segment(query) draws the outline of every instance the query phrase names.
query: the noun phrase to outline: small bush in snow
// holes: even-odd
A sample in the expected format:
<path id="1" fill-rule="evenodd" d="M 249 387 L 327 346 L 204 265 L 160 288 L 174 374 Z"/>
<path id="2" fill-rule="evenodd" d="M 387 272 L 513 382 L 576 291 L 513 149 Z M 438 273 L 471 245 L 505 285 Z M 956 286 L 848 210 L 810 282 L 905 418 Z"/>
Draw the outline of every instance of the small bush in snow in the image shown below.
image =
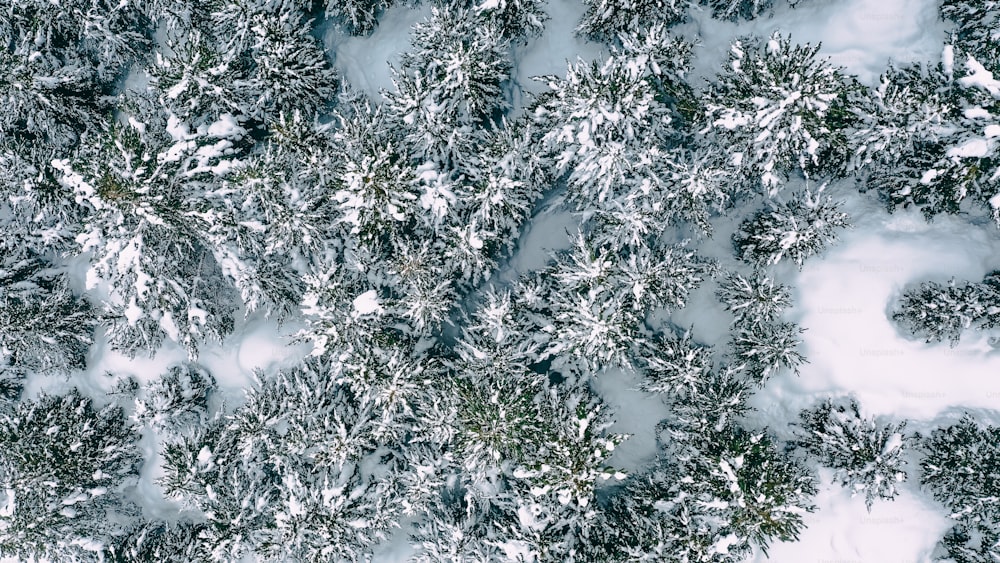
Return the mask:
<path id="1" fill-rule="evenodd" d="M 924 282 L 917 287 L 905 291 L 891 318 L 910 334 L 925 339 L 928 344 L 947 340 L 952 347 L 957 345 L 963 332 L 976 324 L 986 316 L 987 307 L 981 298 L 983 293 L 977 284 L 964 283 L 958 284 L 954 279 L 946 284 L 934 282 Z"/>
<path id="2" fill-rule="evenodd" d="M 727 311 L 734 315 L 733 326 L 742 327 L 776 323 L 785 309 L 791 305 L 791 297 L 789 287 L 775 283 L 773 279 L 758 271 L 747 277 L 731 272 L 719 285 L 717 295 Z"/>
<path id="3" fill-rule="evenodd" d="M 858 403 L 853 399 L 848 402 L 827 400 L 813 408 L 801 412 L 799 425 L 804 434 L 795 442 L 822 464 L 835 470 L 834 478 L 850 490 L 852 495 L 863 495 L 869 511 L 876 499 L 893 499 L 899 494 L 898 485 L 907 479 L 904 456 L 908 443 L 903 434 L 906 422 L 881 424 L 861 416 Z"/>
<path id="4" fill-rule="evenodd" d="M 195 365 L 171 366 L 168 372 L 145 388 L 145 392 L 141 398 L 136 399 L 134 417 L 139 423 L 148 423 L 157 431 L 175 432 L 204 423 L 208 417 L 208 398 L 215 388 L 215 379 L 205 370 Z"/>
<path id="5" fill-rule="evenodd" d="M 801 201 L 796 199 L 788 203 L 768 203 L 769 208 L 746 220 L 734 235 L 733 240 L 737 255 L 743 260 L 758 266 L 774 265 L 785 259 L 792 260 L 800 269 L 807 258 L 820 253 L 838 239 L 837 231 L 849 226 L 847 214 L 840 211 L 838 204 L 830 198 L 806 193 Z"/>
<path id="6" fill-rule="evenodd" d="M 1000 481 L 995 477 L 1000 471 L 1000 428 L 980 425 L 968 415 L 953 425 L 935 430 L 920 443 L 925 456 L 921 461 L 921 483 L 948 511 L 950 518 L 956 521 L 956 525 L 942 541 L 948 555 L 963 563 L 994 561 L 1000 558 L 1000 493 Z"/>

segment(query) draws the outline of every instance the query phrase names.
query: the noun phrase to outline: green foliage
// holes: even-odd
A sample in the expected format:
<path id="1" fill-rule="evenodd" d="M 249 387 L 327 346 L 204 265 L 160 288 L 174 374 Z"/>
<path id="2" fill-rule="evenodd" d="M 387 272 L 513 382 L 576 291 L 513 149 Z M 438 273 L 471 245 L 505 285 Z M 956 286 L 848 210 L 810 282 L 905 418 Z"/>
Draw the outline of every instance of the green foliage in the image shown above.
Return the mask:
<path id="1" fill-rule="evenodd" d="M 752 20 L 764 14 L 772 8 L 772 0 L 699 0 L 699 4 L 707 6 L 711 9 L 713 18 L 731 21 L 746 20 Z"/>
<path id="2" fill-rule="evenodd" d="M 137 435 L 128 427 L 122 408 L 111 406 L 99 409 L 75 389 L 64 395 L 44 395 L 38 399 L 21 401 L 10 410 L 0 410 L 0 489 L 3 501 L 0 507 L 0 555 L 25 560 L 45 559 L 64 560 L 93 558 L 136 513 L 136 508 L 126 499 L 127 488 L 138 476 L 140 456 L 136 444 Z"/>
<path id="3" fill-rule="evenodd" d="M 625 1 L 601 0 L 585 0 L 587 8 L 577 27 L 577 32 L 592 40 L 614 42 L 621 35 L 639 30 L 644 27 L 669 26 L 683 22 L 687 19 L 687 2 L 676 0 L 629 0 Z"/>
<path id="4" fill-rule="evenodd" d="M 171 366 L 167 373 L 144 387 L 142 396 L 136 399 L 133 418 L 141 424 L 148 424 L 155 430 L 161 433 L 176 433 L 199 426 L 208 420 L 208 398 L 215 388 L 215 381 L 209 372 L 198 366 L 191 364 Z"/>
<path id="5" fill-rule="evenodd" d="M 918 287 L 910 289 L 904 293 L 892 315 L 892 319 L 901 325 L 910 334 L 925 339 L 927 343 L 946 341 L 953 347 L 957 345 L 963 331 L 971 327 L 986 315 L 985 303 L 980 300 L 980 293 L 976 284 L 957 284 L 954 279 L 945 285 L 935 282 L 924 282 Z"/>
<path id="6" fill-rule="evenodd" d="M 773 541 L 794 541 L 803 527 L 803 516 L 814 509 L 811 499 L 816 492 L 815 478 L 802 466 L 780 451 L 769 435 L 731 426 L 706 441 L 702 449 L 682 449 L 661 457 L 648 473 L 636 476 L 611 498 L 607 511 L 607 526 L 614 526 L 615 534 L 605 538 L 604 555 L 613 560 L 658 560 L 724 563 L 743 561 L 753 553 L 755 547 L 765 552 Z"/>
<path id="7" fill-rule="evenodd" d="M 848 217 L 830 197 L 825 198 L 806 192 L 802 199 L 794 199 L 787 203 L 767 202 L 769 207 L 743 222 L 733 237 L 737 257 L 758 267 L 773 265 L 784 259 L 789 259 L 801 269 L 806 259 L 822 252 L 838 238 L 838 230 L 849 227 Z"/>
<path id="8" fill-rule="evenodd" d="M 0 371 L 5 379 L 17 380 L 28 374 L 41 374 L 56 373 L 68 375 L 72 371 L 84 368 L 97 323 L 97 316 L 86 301 L 73 294 L 64 275 L 54 273 L 44 261 L 36 258 L 3 265 L 0 271 Z"/>
<path id="9" fill-rule="evenodd" d="M 949 554 L 958 561 L 967 562 L 989 561 L 1000 556 L 999 504 L 1000 490 L 994 477 L 1000 469 L 1000 430 L 992 426 L 983 426 L 967 415 L 953 425 L 935 430 L 923 439 L 920 446 L 925 456 L 920 460 L 922 486 L 929 490 L 935 499 L 945 505 L 956 526 L 943 540 Z"/>
<path id="10" fill-rule="evenodd" d="M 646 392 L 659 393 L 682 397 L 689 397 L 698 392 L 701 382 L 713 367 L 712 348 L 694 343 L 690 329 L 678 338 L 671 335 L 664 335 L 656 339 L 654 344 L 644 354 L 644 380 L 639 387 Z"/>
<path id="11" fill-rule="evenodd" d="M 326 0 L 325 14 L 328 18 L 332 18 L 340 22 L 353 35 L 369 35 L 377 25 L 377 18 L 381 12 L 393 6 L 395 0 Z"/>
<path id="12" fill-rule="evenodd" d="M 335 363 L 312 361 L 291 371 L 283 372 L 248 393 L 247 402 L 231 414 L 214 420 L 193 434 L 167 444 L 163 452 L 164 474 L 161 483 L 167 495 L 204 512 L 208 525 L 199 533 L 198 558 L 220 561 L 251 555 L 267 558 L 282 557 L 304 561 L 365 558 L 384 540 L 403 510 L 418 511 L 419 498 L 403 496 L 402 480 L 407 468 L 406 455 L 387 433 L 385 443 L 377 441 L 376 432 L 396 410 L 389 394 L 358 395 L 338 382 L 342 368 Z"/>
<path id="13" fill-rule="evenodd" d="M 719 285 L 719 289 L 716 294 L 726 310 L 734 314 L 732 324 L 737 327 L 745 327 L 757 325 L 769 325 L 779 321 L 784 310 L 791 305 L 790 287 L 779 284 L 759 270 L 747 277 L 735 272 L 729 273 Z"/>
<path id="14" fill-rule="evenodd" d="M 875 419 L 861 417 L 858 403 L 854 400 L 837 402 L 828 399 L 815 407 L 801 412 L 799 425 L 803 433 L 796 443 L 822 464 L 835 469 L 834 479 L 850 490 L 852 496 L 863 494 L 869 511 L 876 499 L 893 500 L 899 493 L 898 487 L 907 479 L 905 454 L 909 440 L 903 433 L 906 422 L 878 424 Z"/>
<path id="15" fill-rule="evenodd" d="M 780 322 L 768 324 L 759 324 L 737 329 L 731 344 L 731 356 L 734 363 L 746 370 L 748 375 L 762 387 L 771 376 L 784 371 L 789 371 L 798 376 L 799 366 L 808 362 L 798 350 L 801 340 L 799 336 L 804 330 L 794 323 Z"/>
<path id="16" fill-rule="evenodd" d="M 843 120 L 851 94 L 859 86 L 818 56 L 819 45 L 793 45 L 790 39 L 776 33 L 762 44 L 752 40 L 738 40 L 731 48 L 728 64 L 703 97 L 707 125 L 702 133 L 712 132 L 719 143 L 732 149 L 731 164 L 738 173 L 751 179 L 748 187 L 752 192 L 761 189 L 772 196 L 779 191 L 790 173 L 799 172 L 808 177 L 837 172 L 846 164 L 846 124 Z"/>

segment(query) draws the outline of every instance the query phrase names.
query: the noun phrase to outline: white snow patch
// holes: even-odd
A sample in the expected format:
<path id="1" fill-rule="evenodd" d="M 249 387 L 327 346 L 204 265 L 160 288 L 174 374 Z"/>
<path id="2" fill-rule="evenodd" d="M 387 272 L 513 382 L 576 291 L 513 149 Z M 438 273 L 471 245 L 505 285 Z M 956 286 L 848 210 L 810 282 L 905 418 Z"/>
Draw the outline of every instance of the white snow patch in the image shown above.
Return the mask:
<path id="1" fill-rule="evenodd" d="M 782 2 L 776 3 L 774 16 L 737 24 L 711 19 L 710 10 L 692 6 L 693 29 L 700 37 L 702 47 L 696 51 L 695 76 L 710 77 L 720 70 L 728 55 L 732 41 L 738 37 L 749 34 L 767 38 L 775 31 L 790 35 L 793 43 L 822 43 L 820 54 L 829 58 L 831 64 L 843 67 L 865 84 L 875 85 L 889 62 L 941 61 L 943 54 L 942 45 L 947 37 L 947 24 L 938 17 L 938 4 L 932 0 L 845 0 L 836 2 L 803 2 L 795 9 Z"/>
<path id="2" fill-rule="evenodd" d="M 356 297 L 352 303 L 355 314 L 357 316 L 372 314 L 380 314 L 384 311 L 378 300 L 378 295 L 376 290 L 369 290 Z"/>
<path id="3" fill-rule="evenodd" d="M 1000 351 L 990 344 L 989 335 L 968 329 L 955 349 L 945 343 L 927 344 L 902 333 L 889 316 L 904 288 L 926 280 L 945 281 L 952 278 L 977 281 L 1000 264 L 1000 242 L 993 224 L 985 220 L 976 225 L 965 217 L 938 216 L 933 223 L 927 223 L 917 211 L 888 214 L 872 201 L 865 201 L 868 207 L 849 210 L 856 227 L 825 255 L 807 264 L 792 285 L 797 289 L 791 315 L 805 330 L 803 352 L 810 362 L 802 367 L 800 377 L 785 374 L 770 381 L 752 400 L 765 417 L 784 410 L 783 421 L 793 420 L 795 412 L 826 396 L 854 394 L 867 413 L 921 421 L 926 425 L 953 409 L 1000 409 Z"/>
<path id="4" fill-rule="evenodd" d="M 430 6 L 416 7 L 403 5 L 390 8 L 380 17 L 378 27 L 371 35 L 357 37 L 345 35 L 343 31 L 332 25 L 323 40 L 328 52 L 334 54 L 336 59 L 334 65 L 350 85 L 366 94 L 372 101 L 382 101 L 381 90 L 394 91 L 394 86 L 389 64 L 398 66 L 400 54 L 409 50 L 410 46 L 412 26 L 430 15 Z"/>
<path id="5" fill-rule="evenodd" d="M 852 498 L 849 490 L 831 482 L 832 473 L 827 469 L 820 469 L 821 488 L 815 500 L 818 510 L 804 516 L 805 527 L 798 542 L 775 542 L 768 549 L 768 556 L 758 553 L 754 561 L 758 563 L 800 562 L 901 563 L 929 563 L 936 543 L 952 525 L 938 505 L 905 487 L 894 501 L 879 501 L 874 504 L 870 513 L 866 509 L 863 495 Z"/>

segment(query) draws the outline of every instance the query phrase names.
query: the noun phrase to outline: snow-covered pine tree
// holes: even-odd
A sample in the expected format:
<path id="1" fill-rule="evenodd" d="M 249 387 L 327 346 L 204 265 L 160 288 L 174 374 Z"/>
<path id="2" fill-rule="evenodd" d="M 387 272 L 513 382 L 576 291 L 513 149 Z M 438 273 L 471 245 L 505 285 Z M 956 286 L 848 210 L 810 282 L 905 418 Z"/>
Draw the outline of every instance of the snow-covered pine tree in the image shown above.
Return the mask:
<path id="1" fill-rule="evenodd" d="M 612 496 L 608 512 L 616 518 L 607 524 L 618 532 L 604 543 L 611 560 L 661 560 L 691 562 L 735 563 L 746 560 L 757 547 L 765 553 L 773 541 L 795 541 L 803 527 L 803 516 L 814 509 L 812 498 L 816 491 L 815 477 L 804 467 L 779 449 L 773 438 L 765 432 L 752 432 L 737 426 L 728 426 L 723 432 L 710 436 L 699 448 L 679 447 L 660 457 L 649 471 L 630 480 L 625 488 Z"/>
<path id="2" fill-rule="evenodd" d="M 803 448 L 821 464 L 835 470 L 834 479 L 851 491 L 851 496 L 864 495 L 869 512 L 876 499 L 893 500 L 899 493 L 898 487 L 907 479 L 905 453 L 909 446 L 909 438 L 904 435 L 905 421 L 897 423 L 880 423 L 874 418 L 861 417 L 857 401 L 852 398 L 848 401 L 828 399 L 813 408 L 800 412 L 801 435 L 794 443 Z"/>
<path id="3" fill-rule="evenodd" d="M 50 253 L 61 255 L 70 253 L 76 246 L 73 229 L 76 222 L 75 205 L 72 198 L 72 192 L 57 181 L 57 172 L 51 165 L 52 158 L 57 152 L 50 147 L 14 142 L 0 143 L 0 229 L 5 235 L 0 242 L 0 253 L 3 263 L 8 264 L 25 259 L 32 260 Z"/>
<path id="4" fill-rule="evenodd" d="M 655 308 L 670 310 L 682 308 L 686 305 L 689 294 L 716 271 L 715 263 L 698 255 L 684 244 L 653 248 L 644 245 L 627 253 L 611 244 L 596 248 L 579 232 L 573 248 L 557 261 L 544 276 L 547 295 L 541 307 L 549 320 L 542 330 L 550 335 L 549 345 L 543 355 L 553 357 L 561 367 L 566 362 L 588 373 L 596 373 L 607 366 L 632 366 L 633 349 L 642 339 L 640 335 L 646 315 Z"/>
<path id="5" fill-rule="evenodd" d="M 147 424 L 161 435 L 181 433 L 207 423 L 209 416 L 209 397 L 214 391 L 216 386 L 214 378 L 203 368 L 194 364 L 172 365 L 166 373 L 144 387 L 141 394 L 135 401 L 135 409 L 132 416 L 139 424 Z"/>
<path id="6" fill-rule="evenodd" d="M 796 45 L 776 32 L 765 42 L 749 39 L 738 40 L 732 45 L 728 63 L 703 97 L 706 125 L 702 132 L 714 135 L 718 143 L 731 148 L 732 156 L 730 162 L 737 174 L 748 177 L 748 191 L 761 191 L 773 195 L 779 193 L 789 174 L 800 173 L 809 178 L 838 172 L 845 166 L 847 155 L 846 130 L 851 121 L 852 95 L 860 86 L 818 55 L 819 45 Z"/>
<path id="7" fill-rule="evenodd" d="M 59 561 L 96 560 L 139 512 L 128 498 L 128 488 L 137 479 L 141 457 L 136 444 L 138 436 L 129 426 L 121 408 L 113 406 L 98 408 L 74 389 L 64 395 L 44 395 L 39 398 L 20 401 L 11 409 L 0 409 L 0 492 L 0 555 L 26 561 L 42 560 Z"/>
<path id="8" fill-rule="evenodd" d="M 556 171 L 568 174 L 568 200 L 584 209 L 600 208 L 638 187 L 653 180 L 650 170 L 675 132 L 676 117 L 667 101 L 658 95 L 663 88 L 653 80 L 654 72 L 649 66 L 650 59 L 647 55 L 633 56 L 628 53 L 617 53 L 603 63 L 579 61 L 568 66 L 565 78 L 553 76 L 539 77 L 550 89 L 538 97 L 530 113 L 541 137 L 540 142 Z"/>
<path id="9" fill-rule="evenodd" d="M 239 297 L 234 285 L 244 281 L 246 268 L 232 249 L 226 246 L 212 246 L 211 228 L 220 213 L 213 208 L 212 186 L 231 169 L 246 131 L 237 125 L 231 115 L 219 122 L 191 133 L 184 124 L 171 119 L 167 126 L 171 139 L 152 126 L 114 124 L 99 135 L 93 134 L 73 159 L 53 160 L 60 183 L 72 191 L 79 208 L 79 233 L 76 238 L 80 251 L 93 253 L 87 280 L 94 286 L 100 279 L 110 284 L 110 300 L 107 306 L 115 317 L 109 333 L 112 344 L 132 354 L 143 348 L 152 353 L 166 337 L 186 346 L 193 355 L 203 340 L 222 337 L 231 330 Z M 239 287 L 250 310 L 266 299 L 258 292 Z"/>
<path id="10" fill-rule="evenodd" d="M 733 314 L 733 326 L 746 327 L 762 324 L 768 325 L 779 321 L 784 310 L 791 305 L 791 295 L 789 287 L 776 282 L 759 269 L 746 277 L 736 272 L 730 272 L 719 284 L 719 289 L 716 294 L 726 310 Z"/>
<path id="11" fill-rule="evenodd" d="M 747 402 L 752 393 L 752 384 L 741 367 L 725 365 L 716 369 L 705 372 L 703 376 L 692 380 L 689 385 L 691 391 L 682 396 L 667 397 L 670 406 L 671 416 L 657 425 L 657 430 L 662 448 L 676 442 L 696 443 L 705 437 L 722 431 L 733 424 L 751 410 Z"/>
<path id="12" fill-rule="evenodd" d="M 185 521 L 167 522 L 156 520 L 145 520 L 127 528 L 123 537 L 117 538 L 105 554 L 105 560 L 111 563 L 133 563 L 137 561 L 155 561 L 165 563 L 188 563 L 196 559 L 195 547 L 199 544 L 198 536 L 205 524 L 196 524 Z"/>
<path id="13" fill-rule="evenodd" d="M 988 305 L 981 299 L 983 293 L 977 284 L 961 283 L 952 280 L 944 285 L 933 281 L 921 283 L 918 287 L 905 291 L 892 314 L 892 319 L 910 334 L 925 339 L 928 344 L 947 340 L 952 347 L 958 344 L 963 331 L 979 323 L 988 314 Z"/>
<path id="14" fill-rule="evenodd" d="M 611 484 L 626 477 L 625 473 L 610 466 L 608 461 L 614 449 L 629 436 L 606 432 L 611 423 L 598 399 L 585 390 L 563 391 L 552 388 L 536 404 L 544 415 L 543 445 L 539 450 L 525 452 L 527 457 L 515 466 L 509 480 L 510 499 L 506 504 L 507 519 L 517 523 L 506 530 L 507 541 L 524 549 L 526 560 L 563 561 L 570 560 L 582 549 L 593 530 L 596 520 L 596 493 L 599 486 Z"/>
<path id="15" fill-rule="evenodd" d="M 918 206 L 928 220 L 941 213 L 958 213 L 968 201 L 991 211 L 995 220 L 1000 221 L 1000 172 L 997 150 L 992 138 L 1000 123 L 991 75 L 973 53 L 966 53 L 952 45 L 947 45 L 940 64 L 928 67 L 912 66 L 891 69 L 883 76 L 881 85 L 874 91 L 874 103 L 862 105 L 860 125 L 850 139 L 855 155 L 852 167 L 861 170 L 865 188 L 876 190 L 890 210 L 903 206 Z"/>
<path id="16" fill-rule="evenodd" d="M 256 100 L 247 99 L 247 91 L 236 84 L 247 73 L 245 60 L 228 56 L 215 45 L 207 33 L 196 28 L 182 31 L 177 37 L 169 36 L 164 40 L 169 52 L 154 51 L 153 60 L 144 67 L 158 100 L 163 107 L 185 122 L 197 124 L 201 122 L 214 122 L 224 113 L 239 115 Z"/>
<path id="17" fill-rule="evenodd" d="M 595 41 L 615 42 L 620 35 L 637 31 L 642 28 L 660 25 L 666 27 L 681 23 L 687 18 L 688 2 L 680 0 L 629 0 L 625 1 L 603 0 L 584 0 L 587 7 L 576 29 L 577 33 Z"/>
<path id="18" fill-rule="evenodd" d="M 368 35 L 374 30 L 378 23 L 378 15 L 395 4 L 395 0 L 326 0 L 325 7 L 325 15 L 344 26 L 351 35 Z"/>
<path id="19" fill-rule="evenodd" d="M 508 109 L 502 85 L 509 79 L 512 66 L 510 46 L 495 22 L 478 18 L 472 9 L 446 6 L 432 8 L 431 17 L 413 27 L 411 50 L 402 55 L 401 67 L 395 74 L 396 91 L 388 94 L 388 110 L 400 121 L 408 154 L 419 163 L 434 162 L 444 170 L 463 170 L 477 155 L 477 127 L 492 122 L 497 114 Z"/>
<path id="20" fill-rule="evenodd" d="M 504 37 L 513 42 L 525 42 L 530 38 L 540 36 L 549 17 L 543 9 L 545 2 L 541 0 L 480 0 L 473 2 L 475 6 L 474 10 L 481 19 L 495 22 Z"/>
<path id="21" fill-rule="evenodd" d="M 338 79 L 317 39 L 312 34 L 311 22 L 304 11 L 309 7 L 295 0 L 220 0 L 212 13 L 213 31 L 223 55 L 223 61 L 240 61 L 246 63 L 245 72 L 233 83 L 249 103 L 242 113 L 268 123 L 276 119 L 284 112 L 301 111 L 308 114 L 326 105 L 337 93 Z"/>
<path id="22" fill-rule="evenodd" d="M 520 464 L 544 447 L 549 424 L 538 404 L 539 398 L 545 394 L 543 377 L 517 363 L 494 365 L 490 360 L 505 360 L 470 347 L 453 368 L 456 377 L 452 391 L 456 398 L 456 431 L 454 444 L 456 460 L 472 485 L 481 486 L 511 470 L 511 465 Z"/>
<path id="23" fill-rule="evenodd" d="M 822 252 L 838 238 L 838 230 L 849 227 L 849 216 L 840 210 L 840 205 L 828 196 L 823 197 L 821 188 L 816 194 L 807 191 L 800 196 L 795 196 L 788 202 L 776 203 L 770 199 L 766 202 L 767 208 L 744 221 L 733 237 L 736 254 L 741 259 L 758 267 L 773 265 L 784 259 L 791 260 L 801 269 L 806 259 Z"/>
<path id="24" fill-rule="evenodd" d="M 472 491 L 472 486 L 461 482 L 459 478 L 453 477 L 441 490 L 440 494 L 435 496 L 423 518 L 414 524 L 414 530 L 410 536 L 411 545 L 417 549 L 410 559 L 416 563 L 449 563 L 457 561 L 472 563 L 488 563 L 505 559 L 504 543 L 500 534 L 492 534 L 498 538 L 491 537 L 491 532 L 495 525 L 496 511 L 489 506 L 489 502 L 480 498 L 481 494 Z"/>
<path id="25" fill-rule="evenodd" d="M 212 421 L 192 435 L 168 444 L 163 452 L 164 474 L 161 483 L 167 495 L 203 512 L 208 521 L 198 537 L 198 559 L 227 562 L 247 555 L 266 558 L 279 557 L 297 561 L 365 559 L 384 541 L 404 511 L 417 512 L 427 503 L 405 488 L 406 478 L 419 482 L 421 474 L 407 461 L 420 447 L 416 441 L 405 444 L 377 438 L 374 431 L 383 417 L 382 407 L 394 410 L 392 405 L 356 395 L 339 383 L 341 366 L 326 360 L 311 360 L 292 370 L 284 371 L 248 392 L 247 402 L 233 413 Z"/>
<path id="26" fill-rule="evenodd" d="M 752 20 L 770 10 L 773 4 L 772 0 L 699 0 L 700 4 L 711 9 L 713 18 L 731 21 L 744 20 Z"/>
<path id="27" fill-rule="evenodd" d="M 953 425 L 935 430 L 921 440 L 920 447 L 924 454 L 920 462 L 922 486 L 929 490 L 935 499 L 945 505 L 951 519 L 956 521 L 955 527 L 944 537 L 943 544 L 948 555 L 963 563 L 984 562 L 1000 557 L 1000 512 L 996 500 L 1000 495 L 997 480 L 990 478 L 1000 470 L 1000 429 L 979 423 L 967 415 Z"/>
<path id="28" fill-rule="evenodd" d="M 132 3 L 109 0 L 64 0 L 56 3 L 43 0 L 26 0 L 12 3 L 0 12 L 0 43 L 5 49 L 12 45 L 22 45 L 14 50 L 26 55 L 35 52 L 56 57 L 71 67 L 74 59 L 85 59 L 92 67 L 104 87 L 120 77 L 133 61 L 142 57 L 150 42 L 148 37 L 152 27 L 141 6 Z M 21 42 L 30 42 L 30 47 Z"/>
<path id="29" fill-rule="evenodd" d="M 786 370 L 798 376 L 800 366 L 808 361 L 797 349 L 801 342 L 799 336 L 804 330 L 794 323 L 786 322 L 756 324 L 737 328 L 730 346 L 730 356 L 734 364 L 745 370 L 748 377 L 762 387 L 770 377 Z"/>
<path id="30" fill-rule="evenodd" d="M 95 81 L 95 72 L 88 62 L 75 53 L 69 53 L 62 60 L 51 53 L 36 51 L 31 43 L 25 42 L 12 50 L 0 49 L 0 75 L 5 77 L 0 84 L 0 133 L 5 139 L 64 147 L 70 147 L 78 141 L 82 132 L 100 121 L 100 114 L 107 108 L 98 95 L 100 90 Z"/>
<path id="31" fill-rule="evenodd" d="M 541 195 L 543 186 L 549 185 L 549 180 L 540 158 L 532 149 L 532 128 L 524 120 L 509 122 L 504 118 L 497 127 L 484 133 L 477 165 L 467 169 L 456 194 L 455 214 L 449 217 L 448 231 L 436 243 L 450 267 L 463 283 L 476 283 L 486 278 L 492 271 L 496 260 L 512 252 L 525 222 L 531 213 L 535 202 Z"/>
<path id="32" fill-rule="evenodd" d="M 54 272 L 49 264 L 37 257 L 0 264 L 0 382 L 0 396 L 9 397 L 18 393 L 18 381 L 28 374 L 67 373 L 85 367 L 87 356 L 98 320 L 97 315 L 86 301 L 75 295 L 69 288 L 65 275 Z"/>
<path id="33" fill-rule="evenodd" d="M 647 392 L 664 394 L 674 397 L 683 398 L 701 390 L 699 388 L 713 366 L 713 356 L 712 347 L 699 344 L 693 341 L 691 329 L 677 337 L 671 334 L 658 335 L 648 348 L 643 348 L 641 354 L 644 379 L 639 388 Z"/>
<path id="34" fill-rule="evenodd" d="M 946 20 L 950 20 L 956 24 L 953 34 L 953 42 L 964 52 L 972 54 L 994 73 L 1000 71 L 997 61 L 1000 57 L 1000 40 L 995 31 L 1000 25 L 1000 5 L 994 0 L 944 0 L 939 7 L 941 17 Z"/>

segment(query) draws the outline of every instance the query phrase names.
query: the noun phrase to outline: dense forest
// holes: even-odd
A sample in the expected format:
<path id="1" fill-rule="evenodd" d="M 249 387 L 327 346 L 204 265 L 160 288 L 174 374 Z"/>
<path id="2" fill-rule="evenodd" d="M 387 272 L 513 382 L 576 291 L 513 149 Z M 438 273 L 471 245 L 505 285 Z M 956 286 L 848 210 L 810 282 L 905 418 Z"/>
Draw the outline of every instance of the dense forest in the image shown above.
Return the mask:
<path id="1" fill-rule="evenodd" d="M 709 80 L 689 80 L 697 38 L 680 31 L 694 9 L 726 22 L 765 17 L 775 6 L 764 0 L 586 0 L 575 33 L 606 48 L 604 61 L 570 61 L 563 75 L 539 76 L 540 95 L 513 96 L 516 50 L 541 36 L 549 22 L 544 0 L 430 0 L 392 74 L 394 88 L 373 100 L 337 72 L 320 30 L 370 35 L 396 0 L 15 0 L 0 7 L 0 530 L 0 554 L 21 561 L 369 561 L 389 542 L 405 542 L 412 561 L 620 561 L 735 562 L 799 537 L 819 486 L 818 466 L 870 506 L 890 501 L 912 480 L 954 521 L 934 556 L 959 563 L 1000 561 L 1000 429 L 972 415 L 928 433 L 907 431 L 907 421 L 868 416 L 853 396 L 819 401 L 781 433 L 754 423 L 750 398 L 773 378 L 806 366 L 801 327 L 785 315 L 795 295 L 774 268 L 800 268 L 835 244 L 852 220 L 827 186 L 846 182 L 887 209 L 918 208 L 929 222 L 943 214 L 1000 219 L 1000 3 L 993 0 L 943 0 L 939 15 L 953 27 L 938 61 L 891 65 L 873 88 L 821 56 L 818 46 L 782 34 L 740 37 Z M 957 343 L 967 331 L 1000 327 L 1000 271 L 977 281 L 918 280 L 888 307 L 901 332 L 928 342 Z M 259 374 L 242 397 L 227 396 L 198 356 L 253 315 L 296 326 L 293 342 L 311 351 L 297 366 Z M 658 453 L 635 467 L 616 467 L 613 452 L 630 438 L 611 429 L 616 413 L 605 403 L 597 382 L 636 373 L 643 393 L 660 398 L 668 417 L 654 421 Z M 97 340 L 130 357 L 152 356 L 165 346 L 183 347 L 188 359 L 156 374 L 109 373 L 106 393 L 75 384 Z M 579 220 L 570 244 L 533 272 L 508 267 L 542 205 L 566 210 Z M 708 344 L 671 317 L 707 286 L 730 321 L 725 341 Z M 137 483 L 151 465 L 165 504 L 152 512 Z M 36 393 L 25 385 L 39 376 L 64 382 Z"/>

